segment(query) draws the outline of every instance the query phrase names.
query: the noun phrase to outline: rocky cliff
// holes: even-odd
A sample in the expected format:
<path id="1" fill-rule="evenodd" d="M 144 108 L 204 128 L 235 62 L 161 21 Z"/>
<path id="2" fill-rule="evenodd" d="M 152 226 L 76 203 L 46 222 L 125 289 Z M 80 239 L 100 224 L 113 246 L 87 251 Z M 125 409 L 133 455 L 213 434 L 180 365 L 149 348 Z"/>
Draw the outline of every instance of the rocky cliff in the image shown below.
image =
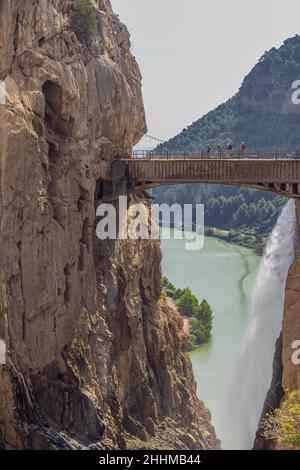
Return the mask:
<path id="1" fill-rule="evenodd" d="M 289 270 L 286 286 L 286 290 L 283 320 L 282 332 L 276 344 L 273 366 L 273 378 L 271 386 L 268 392 L 262 413 L 262 421 L 270 413 L 281 406 L 286 397 L 286 392 L 300 390 L 300 366 L 293 363 L 292 356 L 295 351 L 292 344 L 300 339 L 300 201 L 296 201 L 297 231 L 295 242 L 295 250 L 294 261 Z M 257 450 L 282 449 L 283 444 L 279 445 L 275 440 L 266 440 L 261 424 L 257 433 L 254 448 Z"/>
<path id="2" fill-rule="evenodd" d="M 282 384 L 284 389 L 293 390 L 300 389 L 300 367 L 292 363 L 292 355 L 295 350 L 292 345 L 293 345 L 294 341 L 300 340 L 300 201 L 296 201 L 296 210 L 298 223 L 297 228 L 298 229 L 295 247 L 295 253 L 294 262 L 289 271 L 286 287 L 286 292 L 283 325 L 283 338 L 282 351 L 283 371 Z"/>
<path id="3" fill-rule="evenodd" d="M 131 54 L 128 31 L 113 12 L 109 0 L 94 0 L 95 20 L 92 34 L 88 34 L 80 42 L 70 28 L 70 17 L 74 1 L 67 0 L 0 0 L 0 78 L 6 83 L 6 105 L 0 105 L 0 332 L 7 345 L 6 366 L 0 366 L 0 447 L 4 449 L 121 448 L 210 448 L 218 446 L 208 411 L 196 397 L 196 387 L 186 349 L 186 340 L 181 319 L 171 307 L 159 302 L 161 290 L 160 249 L 158 242 L 100 242 L 95 236 L 95 208 L 100 184 L 111 161 L 131 149 L 146 131 L 139 69 Z"/>

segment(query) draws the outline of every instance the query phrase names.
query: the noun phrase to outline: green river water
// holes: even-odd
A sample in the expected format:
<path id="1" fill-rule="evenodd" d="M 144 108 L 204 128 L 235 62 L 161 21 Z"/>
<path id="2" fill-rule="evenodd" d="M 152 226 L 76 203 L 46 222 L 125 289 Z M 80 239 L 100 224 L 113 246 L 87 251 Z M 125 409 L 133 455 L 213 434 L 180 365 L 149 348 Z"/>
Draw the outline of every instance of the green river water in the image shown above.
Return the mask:
<path id="1" fill-rule="evenodd" d="M 241 348 L 241 342 L 246 329 L 253 286 L 261 260 L 253 251 L 217 240 L 213 238 L 206 238 L 204 248 L 200 251 L 186 251 L 185 246 L 186 240 L 175 240 L 172 236 L 172 240 L 162 240 L 163 262 L 163 272 L 176 287 L 183 288 L 188 286 L 201 301 L 204 297 L 211 305 L 214 312 L 214 317 L 212 337 L 210 343 L 194 351 L 191 355 L 195 377 L 198 385 L 198 394 L 212 413 L 212 418 L 218 437 L 222 440 L 222 448 L 240 448 L 241 443 L 238 428 L 231 423 L 227 405 L 232 398 L 232 385 Z"/>

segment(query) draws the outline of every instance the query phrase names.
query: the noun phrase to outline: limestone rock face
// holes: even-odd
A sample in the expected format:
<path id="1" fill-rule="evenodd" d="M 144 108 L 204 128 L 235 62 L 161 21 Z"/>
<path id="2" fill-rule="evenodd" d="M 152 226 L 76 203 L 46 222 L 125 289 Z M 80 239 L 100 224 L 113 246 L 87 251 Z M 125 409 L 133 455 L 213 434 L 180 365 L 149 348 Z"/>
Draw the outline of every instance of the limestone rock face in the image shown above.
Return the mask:
<path id="1" fill-rule="evenodd" d="M 300 389 L 300 366 L 293 363 L 292 358 L 294 352 L 296 351 L 293 345 L 295 341 L 300 341 L 300 202 L 296 200 L 296 213 L 298 222 L 297 227 L 297 234 L 295 244 L 295 252 L 294 261 L 289 270 L 286 286 L 286 290 L 283 320 L 282 332 L 277 342 L 273 366 L 273 378 L 272 383 L 267 395 L 259 427 L 254 445 L 254 449 L 259 450 L 282 450 L 282 444 L 280 445 L 274 440 L 266 440 L 264 436 L 262 423 L 264 418 L 276 409 L 280 407 L 286 396 L 285 394 L 286 390 L 293 391 Z"/>
<path id="2" fill-rule="evenodd" d="M 295 350 L 292 345 L 296 341 L 300 341 L 300 202 L 296 200 L 296 208 L 298 223 L 298 231 L 295 250 L 295 255 L 294 262 L 289 271 L 286 287 L 286 292 L 284 313 L 283 326 L 283 354 L 282 358 L 283 362 L 283 375 L 282 384 L 284 389 L 295 390 L 300 388 L 300 366 L 292 363 L 292 355 Z"/>
<path id="3" fill-rule="evenodd" d="M 93 33 L 80 42 L 69 28 L 72 0 L 0 0 L 0 78 L 6 82 L 6 105 L 0 105 L 0 336 L 6 341 L 8 362 L 0 368 L 0 447 L 4 449 L 119 448 L 210 448 L 218 446 L 208 411 L 198 400 L 181 321 L 176 311 L 168 305 L 159 305 L 161 252 L 158 242 L 101 242 L 95 238 L 95 204 L 100 180 L 104 178 L 111 161 L 127 153 L 146 131 L 139 69 L 131 53 L 128 31 L 113 12 L 109 0 L 93 0 L 96 16 Z"/>

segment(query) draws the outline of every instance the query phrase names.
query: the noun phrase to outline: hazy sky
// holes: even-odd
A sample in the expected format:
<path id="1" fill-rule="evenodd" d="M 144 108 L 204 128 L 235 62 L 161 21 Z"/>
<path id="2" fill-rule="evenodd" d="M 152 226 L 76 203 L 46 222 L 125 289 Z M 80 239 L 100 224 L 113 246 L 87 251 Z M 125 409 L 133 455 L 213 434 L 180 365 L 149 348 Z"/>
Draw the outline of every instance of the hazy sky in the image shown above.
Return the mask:
<path id="1" fill-rule="evenodd" d="M 300 32 L 300 0 L 111 0 L 115 11 L 130 30 L 133 50 L 140 66 L 143 77 L 143 90 L 149 133 L 163 139 L 172 137 L 201 116 L 229 98 L 238 90 L 243 79 L 267 49 L 280 46 L 285 39 Z"/>

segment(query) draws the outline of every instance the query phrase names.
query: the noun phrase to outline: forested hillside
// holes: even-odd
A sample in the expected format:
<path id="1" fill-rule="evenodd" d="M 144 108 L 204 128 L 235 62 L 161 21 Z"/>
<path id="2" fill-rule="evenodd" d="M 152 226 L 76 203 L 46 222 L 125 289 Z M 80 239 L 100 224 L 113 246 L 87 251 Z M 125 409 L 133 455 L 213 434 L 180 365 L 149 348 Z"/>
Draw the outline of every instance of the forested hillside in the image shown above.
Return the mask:
<path id="1" fill-rule="evenodd" d="M 206 234 L 212 236 L 216 236 L 225 240 L 231 242 L 255 249 L 258 254 L 262 254 L 266 242 L 275 224 L 285 202 L 285 198 L 278 197 L 271 193 L 231 186 L 213 185 L 188 184 L 180 186 L 161 187 L 153 191 L 154 200 L 158 203 L 166 203 L 170 205 L 177 203 L 184 204 L 192 204 L 201 203 L 205 205 L 205 220 Z"/>
<path id="2" fill-rule="evenodd" d="M 243 140 L 249 148 L 288 148 L 296 150 L 300 147 L 300 104 L 296 104 L 300 95 L 295 82 L 300 79 L 300 37 L 298 35 L 285 41 L 279 49 L 274 48 L 264 54 L 256 65 L 244 80 L 240 89 L 236 95 L 185 129 L 180 134 L 159 146 L 157 150 L 197 150 L 209 144 L 214 148 L 218 143 L 225 147 L 228 142 L 232 143 L 235 150 Z M 231 239 L 245 245 L 256 247 L 260 251 L 280 212 L 284 200 L 269 193 L 241 189 L 236 187 L 200 185 L 181 185 L 183 186 L 161 188 L 153 192 L 156 202 L 206 203 L 206 226 L 222 229 L 231 230 Z M 236 233 L 243 234 L 242 239 Z"/>
<path id="3" fill-rule="evenodd" d="M 178 150 L 197 149 L 208 144 L 225 144 L 230 140 L 234 146 L 239 145 L 241 141 L 245 141 L 249 147 L 267 147 L 271 146 L 284 147 L 290 146 L 294 148 L 300 146 L 300 104 L 294 104 L 292 99 L 295 89 L 291 87 L 295 81 L 300 79 L 300 37 L 298 35 L 285 41 L 279 49 L 274 48 L 264 54 L 256 65 L 244 80 L 240 89 L 236 95 L 182 131 L 180 134 L 158 147 L 159 150 Z"/>

